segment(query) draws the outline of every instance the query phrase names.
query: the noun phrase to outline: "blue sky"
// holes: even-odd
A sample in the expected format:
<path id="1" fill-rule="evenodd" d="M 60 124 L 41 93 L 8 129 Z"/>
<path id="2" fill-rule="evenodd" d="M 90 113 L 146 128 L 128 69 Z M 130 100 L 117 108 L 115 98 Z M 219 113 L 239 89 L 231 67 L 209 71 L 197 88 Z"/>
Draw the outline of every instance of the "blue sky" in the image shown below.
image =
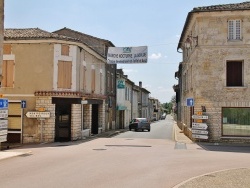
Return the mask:
<path id="1" fill-rule="evenodd" d="M 182 54 L 177 52 L 177 47 L 182 30 L 188 13 L 195 7 L 244 2 L 236 0 L 176 0 L 172 1 L 168 0 L 5 0 L 5 28 L 39 28 L 51 32 L 66 27 L 100 38 L 108 40 L 118 47 L 143 46 L 148 46 L 149 59 L 147 64 L 119 64 L 117 68 L 122 68 L 129 79 L 139 86 L 139 81 L 142 81 L 142 86 L 151 92 L 150 96 L 159 99 L 161 103 L 169 102 L 175 94 L 172 88 L 173 85 L 178 83 L 173 74 L 178 70 L 178 63 L 182 61 Z"/>

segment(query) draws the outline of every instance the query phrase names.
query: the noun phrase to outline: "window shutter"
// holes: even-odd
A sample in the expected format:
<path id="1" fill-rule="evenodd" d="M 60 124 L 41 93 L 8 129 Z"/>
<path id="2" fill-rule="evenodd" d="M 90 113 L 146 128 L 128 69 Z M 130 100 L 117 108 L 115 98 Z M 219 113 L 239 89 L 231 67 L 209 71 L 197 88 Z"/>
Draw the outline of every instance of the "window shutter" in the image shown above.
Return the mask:
<path id="1" fill-rule="evenodd" d="M 2 70 L 2 74 L 3 78 L 1 84 L 2 87 L 13 87 L 14 81 L 14 61 L 12 60 L 5 60 L 3 61 Z"/>

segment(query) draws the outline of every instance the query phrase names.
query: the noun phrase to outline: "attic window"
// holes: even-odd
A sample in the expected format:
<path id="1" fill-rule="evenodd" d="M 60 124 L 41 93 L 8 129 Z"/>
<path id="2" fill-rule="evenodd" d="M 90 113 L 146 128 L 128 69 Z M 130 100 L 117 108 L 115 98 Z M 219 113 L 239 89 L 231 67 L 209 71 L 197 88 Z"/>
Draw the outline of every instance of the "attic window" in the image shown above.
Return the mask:
<path id="1" fill-rule="evenodd" d="M 69 45 L 62 45 L 61 48 L 61 55 L 68 56 L 69 56 Z"/>

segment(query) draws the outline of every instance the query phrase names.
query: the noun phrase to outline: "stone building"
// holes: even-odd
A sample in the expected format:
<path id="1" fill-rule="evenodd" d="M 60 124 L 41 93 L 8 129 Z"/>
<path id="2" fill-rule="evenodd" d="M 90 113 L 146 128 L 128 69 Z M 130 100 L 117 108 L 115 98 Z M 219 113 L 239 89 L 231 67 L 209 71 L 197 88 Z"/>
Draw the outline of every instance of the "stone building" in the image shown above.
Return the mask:
<path id="1" fill-rule="evenodd" d="M 4 37 L 3 74 L 3 79 L 1 83 L 2 91 L 4 97 L 9 99 L 8 136 L 6 141 L 10 142 L 33 143 L 42 142 L 67 141 L 80 139 L 91 134 L 97 134 L 105 130 L 105 103 L 106 97 L 105 93 L 106 59 L 94 50 L 77 38 L 69 37 L 45 31 L 38 28 L 31 28 L 27 29 L 5 29 Z M 36 119 L 36 114 L 41 114 L 42 111 L 49 112 L 50 116 L 46 118 L 38 116 Z M 32 112 L 36 112 L 30 117 L 26 116 Z"/>
<path id="2" fill-rule="evenodd" d="M 207 124 L 208 138 L 207 140 L 212 142 L 229 141 L 249 141 L 250 133 L 250 50 L 249 46 L 250 42 L 250 21 L 249 17 L 250 13 L 250 2 L 243 2 L 243 3 L 219 5 L 193 8 L 193 10 L 188 13 L 177 48 L 178 52 L 182 52 L 183 56 L 183 60 L 179 66 L 179 70 L 175 73 L 175 77 L 179 79 L 179 83 L 174 86 L 177 98 L 178 123 L 190 138 L 207 139 L 203 136 L 199 137 L 192 135 L 192 127 L 195 123 L 199 124 L 203 123 Z M 199 119 L 199 121 L 194 117 L 197 113 L 208 117 L 208 119 Z"/>
<path id="3" fill-rule="evenodd" d="M 106 74 L 105 81 L 105 97 L 106 95 L 105 104 L 105 130 L 108 130 L 115 129 L 116 113 L 116 73 L 117 65 L 115 64 L 107 64 L 106 62 L 105 67 L 105 76 Z M 82 43 L 86 44 L 90 48 L 92 49 L 101 56 L 106 59 L 107 51 L 108 51 L 108 47 L 114 47 L 114 45 L 111 41 L 103 39 L 88 35 L 84 33 L 70 29 L 65 27 L 59 30 L 52 32 L 62 35 L 70 37 L 79 39 Z"/>

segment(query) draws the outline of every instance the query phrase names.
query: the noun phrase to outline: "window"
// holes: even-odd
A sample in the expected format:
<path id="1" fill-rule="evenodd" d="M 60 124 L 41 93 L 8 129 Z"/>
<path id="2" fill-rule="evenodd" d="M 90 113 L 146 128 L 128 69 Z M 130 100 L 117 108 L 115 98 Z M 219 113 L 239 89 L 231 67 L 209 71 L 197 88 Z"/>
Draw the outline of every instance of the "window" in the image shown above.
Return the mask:
<path id="1" fill-rule="evenodd" d="M 83 88 L 85 92 L 86 90 L 86 70 L 87 70 L 86 66 L 83 66 Z"/>
<path id="2" fill-rule="evenodd" d="M 1 83 L 1 87 L 9 87 L 13 88 L 14 80 L 14 65 L 15 65 L 13 60 L 5 60 L 3 61 L 2 70 L 2 74 L 3 78 Z"/>
<path id="3" fill-rule="evenodd" d="M 222 122 L 222 134 L 225 136 L 250 136 L 250 108 L 222 108 L 222 113 L 223 117 Z"/>
<path id="4" fill-rule="evenodd" d="M 58 86 L 56 87 L 66 89 L 71 89 L 72 73 L 72 62 L 68 61 L 59 61 L 58 64 Z"/>
<path id="5" fill-rule="evenodd" d="M 69 45 L 61 45 L 61 55 L 68 56 L 69 56 Z"/>
<path id="6" fill-rule="evenodd" d="M 227 64 L 226 81 L 226 85 L 229 87 L 239 86 L 243 86 L 243 73 L 242 75 L 243 69 L 243 62 L 241 61 L 228 61 Z"/>
<path id="7" fill-rule="evenodd" d="M 100 93 L 102 93 L 103 87 L 103 76 L 102 69 L 100 69 Z"/>
<path id="8" fill-rule="evenodd" d="M 107 72 L 107 91 L 110 92 L 110 72 Z"/>
<path id="9" fill-rule="evenodd" d="M 95 68 L 93 64 L 92 66 L 91 79 L 91 86 L 92 94 L 95 90 L 95 76 L 96 78 L 95 73 Z"/>
<path id="10" fill-rule="evenodd" d="M 228 23 L 228 39 L 231 40 L 240 40 L 241 38 L 241 20 L 229 20 Z"/>
<path id="11" fill-rule="evenodd" d="M 114 76 L 112 72 L 111 74 L 111 93 L 113 91 L 114 85 Z"/>

